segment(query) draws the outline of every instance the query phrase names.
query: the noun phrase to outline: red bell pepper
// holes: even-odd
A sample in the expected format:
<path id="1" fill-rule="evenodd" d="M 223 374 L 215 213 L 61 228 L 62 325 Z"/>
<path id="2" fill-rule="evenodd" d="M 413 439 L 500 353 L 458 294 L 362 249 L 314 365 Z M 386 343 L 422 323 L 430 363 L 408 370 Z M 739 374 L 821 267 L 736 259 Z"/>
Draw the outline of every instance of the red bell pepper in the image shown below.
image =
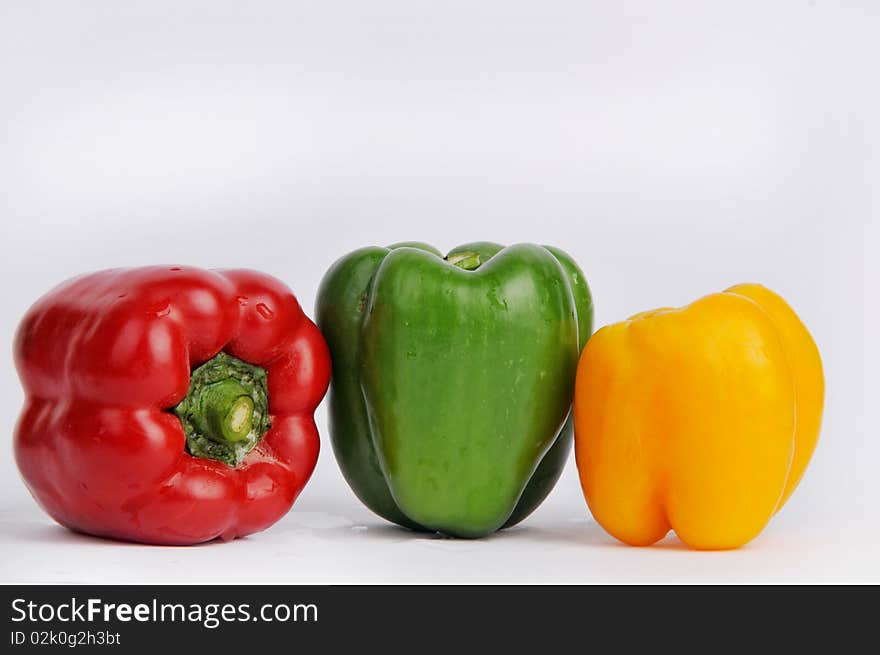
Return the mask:
<path id="1" fill-rule="evenodd" d="M 242 536 L 268 528 L 288 511 L 315 468 L 320 443 L 312 414 L 328 388 L 331 361 L 323 338 L 286 286 L 270 276 L 247 270 L 211 271 L 179 267 L 148 267 L 104 271 L 68 280 L 37 301 L 22 320 L 15 339 L 15 359 L 25 392 L 25 406 L 16 428 L 15 457 L 22 476 L 35 499 L 58 522 L 76 531 L 140 542 L 181 545 Z"/>

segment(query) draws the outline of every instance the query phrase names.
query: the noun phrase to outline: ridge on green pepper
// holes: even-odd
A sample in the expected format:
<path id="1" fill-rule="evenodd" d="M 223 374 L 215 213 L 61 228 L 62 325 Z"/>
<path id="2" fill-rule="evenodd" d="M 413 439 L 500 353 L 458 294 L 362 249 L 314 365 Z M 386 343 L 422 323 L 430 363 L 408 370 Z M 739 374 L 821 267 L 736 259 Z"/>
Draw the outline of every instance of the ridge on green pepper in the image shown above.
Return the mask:
<path id="1" fill-rule="evenodd" d="M 570 453 L 572 441 L 571 406 L 577 358 L 592 330 L 593 307 L 590 291 L 582 271 L 567 254 L 555 248 L 524 243 L 506 247 L 490 242 L 474 242 L 454 248 L 445 257 L 436 249 L 420 242 L 403 242 L 387 247 L 363 247 L 338 260 L 324 276 L 317 296 L 317 321 L 331 350 L 333 368 L 329 400 L 330 435 L 334 453 L 347 483 L 369 509 L 388 520 L 411 529 L 436 531 L 453 536 L 480 537 L 523 520 L 544 500 L 555 484 Z"/>

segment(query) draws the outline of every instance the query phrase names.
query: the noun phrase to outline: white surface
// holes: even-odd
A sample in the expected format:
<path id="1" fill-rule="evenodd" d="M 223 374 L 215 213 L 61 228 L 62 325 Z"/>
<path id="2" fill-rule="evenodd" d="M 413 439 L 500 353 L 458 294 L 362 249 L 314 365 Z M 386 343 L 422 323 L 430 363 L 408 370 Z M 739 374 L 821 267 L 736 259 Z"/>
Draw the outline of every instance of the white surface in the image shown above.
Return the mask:
<path id="1" fill-rule="evenodd" d="M 689 552 L 674 536 L 651 548 L 631 548 L 613 540 L 588 517 L 583 500 L 575 497 L 577 481 L 570 475 L 566 486 L 525 524 L 486 539 L 469 541 L 418 535 L 379 521 L 349 499 L 334 503 L 313 493 L 271 530 L 238 541 L 191 547 L 156 547 L 117 543 L 69 533 L 29 508 L 3 513 L 4 555 L 0 576 L 3 582 L 82 583 L 387 584 L 400 583 L 473 584 L 610 583 L 634 584 L 773 583 L 859 583 L 880 581 L 876 552 L 879 529 L 859 530 L 819 517 L 793 519 L 796 509 L 781 517 L 754 542 L 739 550 L 723 552 Z"/>
<path id="2" fill-rule="evenodd" d="M 619 546 L 589 520 L 572 464 L 548 501 L 522 527 L 479 542 L 423 538 L 389 527 L 363 509 L 342 482 L 326 440 L 317 471 L 293 512 L 268 532 L 235 542 L 187 549 L 134 546 L 76 536 L 52 524 L 31 501 L 11 461 L 9 441 L 22 397 L 6 346 L 0 376 L 0 430 L 8 440 L 0 467 L 0 582 L 658 582 L 880 582 L 877 404 L 877 297 L 880 200 L 879 6 L 875 2 L 601 3 L 549 2 L 338 2 L 308 3 L 172 2 L 4 3 L 0 9 L 0 197 L 3 297 L 0 343 L 10 344 L 16 323 L 29 304 L 54 283 L 84 270 L 161 262 L 260 268 L 287 281 L 310 310 L 321 274 L 337 256 L 363 245 L 421 238 L 445 249 L 475 239 L 549 242 L 570 251 L 586 270 L 596 298 L 598 326 L 655 306 L 680 304 L 740 281 L 759 280 L 787 297 L 811 329 L 824 356 L 828 390 L 824 430 L 815 458 L 798 492 L 764 534 L 743 550 L 726 553 L 693 553 L 674 546 L 640 549 Z"/>

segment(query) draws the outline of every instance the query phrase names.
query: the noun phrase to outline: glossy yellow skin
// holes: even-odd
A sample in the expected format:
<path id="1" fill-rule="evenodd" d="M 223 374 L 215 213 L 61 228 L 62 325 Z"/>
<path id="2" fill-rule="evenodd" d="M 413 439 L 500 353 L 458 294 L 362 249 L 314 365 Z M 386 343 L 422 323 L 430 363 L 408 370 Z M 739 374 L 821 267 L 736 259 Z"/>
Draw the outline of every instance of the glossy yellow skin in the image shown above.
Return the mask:
<path id="1" fill-rule="evenodd" d="M 798 317 L 780 296 L 759 285 L 745 284 L 705 297 L 684 308 L 652 310 L 603 328 L 591 337 L 579 360 L 575 397 L 575 447 L 582 488 L 594 518 L 613 536 L 631 545 L 649 545 L 663 538 L 672 528 L 687 545 L 699 549 L 725 549 L 739 547 L 757 536 L 794 490 L 802 476 L 818 440 L 824 395 L 822 365 L 816 345 Z"/>

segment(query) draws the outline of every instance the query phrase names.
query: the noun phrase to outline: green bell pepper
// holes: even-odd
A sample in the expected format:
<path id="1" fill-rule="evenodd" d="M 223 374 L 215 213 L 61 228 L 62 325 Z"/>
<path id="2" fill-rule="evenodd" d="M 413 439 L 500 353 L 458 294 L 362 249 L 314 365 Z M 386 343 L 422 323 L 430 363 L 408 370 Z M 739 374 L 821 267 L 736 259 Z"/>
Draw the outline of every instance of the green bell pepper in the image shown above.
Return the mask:
<path id="1" fill-rule="evenodd" d="M 578 355 L 591 334 L 593 309 L 590 292 L 583 273 L 568 255 L 557 249 L 528 244 L 507 247 L 480 241 L 455 248 L 445 258 L 435 249 L 421 242 L 362 248 L 338 260 L 325 275 L 317 295 L 317 321 L 331 350 L 333 369 L 329 400 L 330 435 L 334 451 L 344 476 L 355 493 L 373 512 L 399 525 L 462 537 L 479 537 L 520 522 L 540 504 L 554 486 L 570 453 L 572 441 L 571 403 Z"/>

